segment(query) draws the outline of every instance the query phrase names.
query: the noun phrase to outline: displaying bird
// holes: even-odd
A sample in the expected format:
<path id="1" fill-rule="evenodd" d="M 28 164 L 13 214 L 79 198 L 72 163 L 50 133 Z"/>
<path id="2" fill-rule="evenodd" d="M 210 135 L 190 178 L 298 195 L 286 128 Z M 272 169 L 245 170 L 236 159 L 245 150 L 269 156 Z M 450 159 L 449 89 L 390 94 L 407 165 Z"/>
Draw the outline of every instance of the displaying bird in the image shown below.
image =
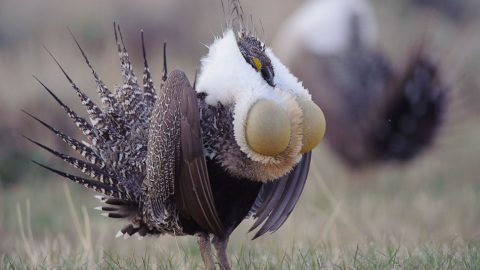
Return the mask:
<path id="1" fill-rule="evenodd" d="M 79 159 L 56 151 L 34 140 L 29 140 L 67 162 L 90 178 L 77 176 L 35 162 L 46 169 L 101 193 L 98 197 L 105 205 L 99 208 L 108 217 L 125 219 L 127 225 L 118 232 L 117 236 L 174 234 L 196 236 L 203 260 L 208 270 L 216 267 L 210 250 L 213 243 L 221 269 L 230 269 L 226 251 L 229 235 L 245 218 L 252 217 L 256 219 L 251 231 L 259 227 L 253 238 L 277 230 L 289 216 L 302 193 L 310 165 L 311 151 L 323 138 L 325 127 L 325 120 L 320 108 L 311 101 L 310 94 L 277 58 L 270 49 L 247 29 L 243 21 L 243 12 L 238 1 L 231 1 L 230 5 L 234 15 L 227 25 L 228 29 L 209 46 L 209 52 L 202 60 L 197 83 L 191 86 L 184 72 L 177 70 L 167 73 L 166 59 L 160 90 L 156 91 L 147 61 L 142 31 L 144 63 L 142 86 L 138 81 L 123 42 L 119 26 L 114 25 L 116 42 L 121 62 L 123 85 L 111 92 L 95 71 L 76 39 L 72 36 L 93 74 L 103 106 L 99 107 L 79 89 L 57 60 L 53 58 L 73 88 L 88 112 L 90 122 L 81 117 L 60 100 L 49 88 L 39 81 L 88 139 L 88 143 L 74 139 L 32 115 L 37 120 L 84 157 Z"/>
<path id="2" fill-rule="evenodd" d="M 275 43 L 278 55 L 303 82 L 311 92 L 314 101 L 323 109 L 330 124 L 326 137 L 328 143 L 341 159 L 353 168 L 358 168 L 389 161 L 407 161 L 412 159 L 429 146 L 435 138 L 446 111 L 448 88 L 444 81 L 440 70 L 423 47 L 413 50 L 407 68 L 395 69 L 387 56 L 377 46 L 378 29 L 373 10 L 367 1 L 355 0 L 314 0 L 307 2 L 294 13 L 280 29 Z"/>

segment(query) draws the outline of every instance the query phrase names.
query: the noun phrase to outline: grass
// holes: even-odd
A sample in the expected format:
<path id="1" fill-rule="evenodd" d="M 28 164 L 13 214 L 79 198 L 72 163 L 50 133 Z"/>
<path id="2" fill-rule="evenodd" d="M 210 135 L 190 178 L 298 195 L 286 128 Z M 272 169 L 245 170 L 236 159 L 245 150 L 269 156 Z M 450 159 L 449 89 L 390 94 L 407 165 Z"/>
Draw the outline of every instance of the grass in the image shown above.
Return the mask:
<path id="1" fill-rule="evenodd" d="M 316 249 L 306 249 L 293 247 L 289 250 L 271 250 L 267 251 L 250 246 L 242 248 L 239 253 L 232 257 L 232 264 L 235 269 L 367 269 L 478 269 L 480 265 L 480 245 L 476 243 L 452 243 L 448 245 L 440 245 L 431 243 L 413 248 L 408 248 L 390 243 L 381 249 L 377 244 L 367 244 L 363 246 L 350 247 L 341 251 L 333 250 L 326 246 Z M 193 254 L 190 247 L 182 247 L 179 252 L 153 252 L 148 250 L 140 255 L 134 253 L 125 255 L 112 251 L 105 251 L 99 256 L 90 261 L 83 253 L 62 254 L 62 256 L 55 256 L 55 261 L 50 261 L 47 254 L 40 262 L 33 263 L 24 257 L 17 255 L 3 255 L 0 259 L 2 269 L 48 269 L 52 268 L 71 269 L 89 269 L 93 267 L 101 269 L 197 269 L 203 266 L 198 254 Z"/>

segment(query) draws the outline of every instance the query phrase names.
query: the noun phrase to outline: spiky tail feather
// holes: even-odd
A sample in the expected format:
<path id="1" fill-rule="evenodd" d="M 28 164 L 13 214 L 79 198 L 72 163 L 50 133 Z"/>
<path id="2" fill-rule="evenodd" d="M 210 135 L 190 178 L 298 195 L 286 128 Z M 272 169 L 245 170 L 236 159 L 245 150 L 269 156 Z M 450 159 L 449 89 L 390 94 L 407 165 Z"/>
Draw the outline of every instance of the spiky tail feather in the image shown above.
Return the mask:
<path id="1" fill-rule="evenodd" d="M 27 112 L 23 111 L 26 114 L 43 125 L 44 126 L 60 138 L 69 146 L 74 150 L 78 152 L 81 156 L 87 160 L 92 164 L 102 169 L 106 166 L 106 165 L 102 158 L 91 148 L 83 143 L 79 142 L 79 141 L 72 138 L 60 131 L 54 128 L 38 118 Z"/>
<path id="2" fill-rule="evenodd" d="M 447 107 L 447 88 L 441 78 L 441 74 L 437 67 L 425 54 L 420 52 L 415 57 L 400 80 L 396 83 L 394 88 L 392 88 L 384 107 L 380 120 L 375 122 L 372 129 L 371 144 L 377 158 L 395 160 L 406 161 L 411 159 L 431 144 L 435 138 L 438 131 L 443 122 Z"/>
<path id="3" fill-rule="evenodd" d="M 118 52 L 120 57 L 123 86 L 118 88 L 114 94 L 106 86 L 93 68 L 89 60 L 74 35 L 70 32 L 87 65 L 90 69 L 97 85 L 97 91 L 104 108 L 98 107 L 75 83 L 51 52 L 45 48 L 70 84 L 84 106 L 90 119 L 90 123 L 75 112 L 58 98 L 47 86 L 36 77 L 33 76 L 63 109 L 87 138 L 90 143 L 84 143 L 72 138 L 29 113 L 25 113 L 40 123 L 52 132 L 83 157 L 83 160 L 58 152 L 34 140 L 27 138 L 28 140 L 66 162 L 92 179 L 89 179 L 69 174 L 36 162 L 40 166 L 66 178 L 99 192 L 121 202 L 122 213 L 110 213 L 109 216 L 116 217 L 125 217 L 125 209 L 135 209 L 138 205 L 139 186 L 145 175 L 144 170 L 146 154 L 147 137 L 150 117 L 156 97 L 155 89 L 147 62 L 143 35 L 142 31 L 142 46 L 144 58 L 143 83 L 142 89 L 138 84 L 127 52 L 125 48 L 119 26 L 114 23 L 115 37 Z"/>
<path id="4" fill-rule="evenodd" d="M 61 171 L 55 169 L 38 162 L 31 160 L 36 164 L 48 170 L 61 176 L 71 180 L 84 186 L 91 189 L 106 195 L 115 197 L 120 198 L 124 197 L 127 198 L 127 195 L 118 189 L 110 186 L 106 184 L 96 181 L 84 178 L 77 176 Z"/>
<path id="5" fill-rule="evenodd" d="M 34 161 L 34 163 L 57 174 L 103 194 L 126 200 L 133 200 L 132 194 L 120 184 L 118 180 L 107 170 L 104 160 L 97 154 L 95 150 L 84 144 L 66 135 L 26 111 L 25 113 L 43 125 L 58 136 L 72 148 L 81 154 L 89 163 L 58 152 L 38 142 L 26 137 L 26 139 L 68 163 L 94 179 L 94 180 L 84 178 L 72 175 L 52 168 Z M 66 112 L 75 123 L 91 141 L 98 142 L 97 137 L 95 137 L 95 127 L 91 125 L 84 119 L 80 117 L 57 97 L 48 87 L 35 77 L 35 78 Z"/>

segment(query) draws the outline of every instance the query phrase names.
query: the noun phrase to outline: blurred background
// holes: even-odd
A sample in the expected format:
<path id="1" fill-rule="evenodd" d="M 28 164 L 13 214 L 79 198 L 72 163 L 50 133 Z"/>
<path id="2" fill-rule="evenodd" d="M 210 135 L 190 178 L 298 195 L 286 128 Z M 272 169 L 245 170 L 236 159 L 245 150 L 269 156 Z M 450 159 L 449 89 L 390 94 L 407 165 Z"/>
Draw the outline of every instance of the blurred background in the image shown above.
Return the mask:
<path id="1" fill-rule="evenodd" d="M 144 30 L 150 66 L 158 85 L 162 70 L 162 42 L 167 41 L 169 69 L 182 68 L 192 81 L 200 59 L 209 50 L 205 47 L 221 34 L 224 17 L 219 0 L 155 0 L 127 1 L 1 0 L 0 8 L 0 257 L 24 258 L 28 262 L 49 265 L 67 265 L 69 257 L 79 258 L 71 265 L 82 264 L 88 258 L 97 262 L 109 254 L 143 256 L 145 252 L 182 258 L 191 255 L 194 261 L 199 261 L 193 239 L 162 237 L 140 241 L 115 239 L 114 235 L 123 223 L 119 221 L 105 219 L 93 210 L 96 203 L 91 193 L 69 182 L 67 190 L 62 180 L 31 163 L 31 159 L 60 168 L 68 167 L 21 137 L 25 134 L 59 150 L 68 151 L 63 143 L 20 111 L 25 110 L 69 134 L 79 134 L 63 112 L 31 76 L 36 75 L 70 106 L 78 112 L 84 112 L 71 88 L 43 47 L 50 49 L 78 85 L 92 97 L 96 95 L 94 81 L 67 29 L 72 30 L 103 80 L 110 86 L 120 81 L 120 66 L 114 41 L 113 21 L 121 25 L 127 48 L 139 75 L 142 67 L 140 28 Z M 259 250 L 274 257 L 293 246 L 306 250 L 326 249 L 333 254 L 332 259 L 344 250 L 354 250 L 359 245 L 398 246 L 402 252 L 430 243 L 451 245 L 477 242 L 480 238 L 480 124 L 478 117 L 480 110 L 480 2 L 473 0 L 413 0 L 391 1 L 373 0 L 372 4 L 378 21 L 380 49 L 398 66 L 406 66 L 411 50 L 423 40 L 428 44 L 428 53 L 439 65 L 446 83 L 450 86 L 448 112 L 438 137 L 430 148 L 411 161 L 403 164 L 387 163 L 361 170 L 346 167 L 324 142 L 315 150 L 313 163 L 306 189 L 293 214 L 278 233 L 252 242 L 246 236 L 247 224 L 234 233 L 230 248 L 232 255 L 237 256 L 250 249 Z M 245 12 L 253 15 L 253 21 L 264 28 L 261 35 L 271 47 L 280 25 L 304 2 L 299 0 L 278 1 L 270 0 L 260 1 L 242 0 Z M 184 251 L 180 257 L 174 252 L 179 249 Z"/>

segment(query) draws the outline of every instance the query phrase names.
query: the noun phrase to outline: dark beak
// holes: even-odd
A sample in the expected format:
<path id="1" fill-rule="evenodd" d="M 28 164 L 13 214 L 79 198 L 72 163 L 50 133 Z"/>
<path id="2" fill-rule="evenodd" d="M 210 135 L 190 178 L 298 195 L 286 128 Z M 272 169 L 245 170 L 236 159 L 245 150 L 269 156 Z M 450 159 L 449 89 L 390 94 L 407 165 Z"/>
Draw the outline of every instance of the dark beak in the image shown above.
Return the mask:
<path id="1" fill-rule="evenodd" d="M 265 80 L 270 86 L 275 87 L 275 85 L 273 81 L 274 79 L 274 73 L 272 68 L 268 67 L 262 69 L 262 75 Z"/>

